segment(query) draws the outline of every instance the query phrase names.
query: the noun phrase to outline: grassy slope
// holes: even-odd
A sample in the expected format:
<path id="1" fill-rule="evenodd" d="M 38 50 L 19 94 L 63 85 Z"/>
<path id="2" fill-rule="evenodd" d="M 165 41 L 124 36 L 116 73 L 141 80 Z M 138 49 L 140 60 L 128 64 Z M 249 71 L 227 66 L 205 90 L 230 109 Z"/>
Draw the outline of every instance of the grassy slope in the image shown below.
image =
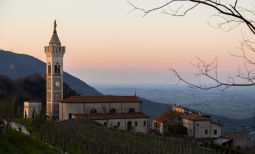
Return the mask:
<path id="1" fill-rule="evenodd" d="M 50 154 L 59 153 L 51 149 L 46 145 L 40 141 L 34 138 L 20 133 L 13 130 L 8 129 L 6 132 L 6 136 L 0 138 L 0 153 L 3 154 L 11 154 L 19 153 L 30 154 L 46 154 L 44 153 Z"/>
<path id="2" fill-rule="evenodd" d="M 101 128 L 85 126 L 86 127 L 80 126 L 75 126 L 71 125 L 71 126 L 65 128 L 63 134 L 68 133 L 73 134 L 69 140 L 73 140 L 72 144 L 68 144 L 67 149 L 66 150 L 70 153 L 76 154 L 85 153 L 89 153 L 93 154 L 103 152 L 99 150 L 110 148 L 112 150 L 108 150 L 115 153 L 135 153 L 133 148 L 137 149 L 142 149 L 148 152 L 152 152 L 154 150 L 156 144 L 160 146 L 164 147 L 165 150 L 169 150 L 167 153 L 177 152 L 190 150 L 195 151 L 197 151 L 197 154 L 202 152 L 203 154 L 208 153 L 217 153 L 198 148 L 197 146 L 188 141 L 180 139 L 169 139 L 157 136 L 152 135 L 148 135 L 137 133 L 125 132 L 117 130 Z M 26 126 L 29 129 L 33 128 L 33 130 L 32 134 L 39 138 L 38 130 L 33 127 L 31 119 L 15 119 L 16 122 Z M 80 148 L 78 142 L 81 138 L 82 134 L 86 136 L 87 140 L 86 141 L 86 146 L 83 142 L 83 148 Z M 60 144 L 54 144 L 57 142 L 43 138 L 44 141 L 61 149 L 62 148 Z M 103 145 L 107 143 L 107 146 Z M 187 145 L 187 149 L 185 145 Z M 72 131 L 75 130 L 75 132 Z M 62 131 L 64 130 L 59 130 Z"/>

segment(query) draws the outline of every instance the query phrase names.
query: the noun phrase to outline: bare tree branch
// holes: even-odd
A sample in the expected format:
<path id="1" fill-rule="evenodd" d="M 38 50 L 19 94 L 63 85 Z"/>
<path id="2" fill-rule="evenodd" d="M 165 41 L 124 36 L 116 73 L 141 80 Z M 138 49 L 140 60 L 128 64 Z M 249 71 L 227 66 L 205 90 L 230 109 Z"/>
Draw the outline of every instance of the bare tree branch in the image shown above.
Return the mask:
<path id="1" fill-rule="evenodd" d="M 230 31 L 242 24 L 245 24 L 253 35 L 255 35 L 255 28 L 254 24 L 255 20 L 248 17 L 255 16 L 255 11 L 251 10 L 238 6 L 240 0 L 234 0 L 230 1 L 226 0 L 170 0 L 158 6 L 151 9 L 146 9 L 138 7 L 129 1 L 128 2 L 133 8 L 133 10 L 139 10 L 143 12 L 145 16 L 150 13 L 159 10 L 163 9 L 162 13 L 174 16 L 185 16 L 191 11 L 195 9 L 199 6 L 204 6 L 208 7 L 217 11 L 216 17 L 222 20 L 217 24 L 216 28 L 219 28 L 225 31 Z M 253 46 L 255 43 L 244 37 L 244 39 L 241 43 L 240 49 L 241 55 L 231 54 L 232 56 L 240 58 L 244 61 L 243 68 L 238 67 L 238 73 L 235 78 L 230 76 L 226 82 L 221 81 L 218 76 L 218 57 L 214 58 L 211 62 L 207 62 L 198 57 L 197 58 L 197 63 L 192 65 L 198 70 L 195 74 L 196 77 L 204 77 L 215 84 L 213 86 L 209 86 L 193 83 L 186 80 L 174 69 L 168 69 L 178 78 L 178 83 L 182 82 L 188 85 L 193 88 L 198 88 L 204 90 L 212 89 L 217 88 L 226 89 L 230 87 L 237 86 L 255 86 L 255 75 L 254 70 L 250 69 L 248 65 L 255 65 L 255 60 L 251 56 L 247 55 L 246 50 L 247 50 L 255 55 L 255 49 Z M 246 81 L 244 83 L 240 83 L 236 81 L 236 78 Z M 172 7 L 177 5 L 181 5 L 175 10 L 169 9 Z M 186 6 L 189 2 L 191 5 Z"/>
<path id="2" fill-rule="evenodd" d="M 206 6 L 215 10 L 218 11 L 219 15 L 221 16 L 225 16 L 229 18 L 228 22 L 224 23 L 226 24 L 230 22 L 231 21 L 235 21 L 230 18 L 234 18 L 239 20 L 236 20 L 237 21 L 246 25 L 254 35 L 255 33 L 255 27 L 253 24 L 253 20 L 249 20 L 245 18 L 242 14 L 243 10 L 244 11 L 252 13 L 255 13 L 250 10 L 242 8 L 237 5 L 239 0 L 235 0 L 233 4 L 233 1 L 232 3 L 227 1 L 227 4 L 225 4 L 218 0 L 170 0 L 167 2 L 157 7 L 155 7 L 151 9 L 145 9 L 137 6 L 132 3 L 128 0 L 127 0 L 129 4 L 133 7 L 133 10 L 139 10 L 143 12 L 144 12 L 144 16 L 154 11 L 163 9 L 167 7 L 171 7 L 174 3 L 182 3 L 186 2 L 193 3 L 195 4 L 193 5 L 182 12 L 181 11 L 180 7 L 175 11 L 173 12 L 175 13 L 167 12 L 168 11 L 164 10 L 163 11 L 164 14 L 168 14 L 174 16 L 184 16 L 189 12 L 194 9 L 199 5 Z M 237 24 L 236 26 L 240 25 L 241 24 Z"/>

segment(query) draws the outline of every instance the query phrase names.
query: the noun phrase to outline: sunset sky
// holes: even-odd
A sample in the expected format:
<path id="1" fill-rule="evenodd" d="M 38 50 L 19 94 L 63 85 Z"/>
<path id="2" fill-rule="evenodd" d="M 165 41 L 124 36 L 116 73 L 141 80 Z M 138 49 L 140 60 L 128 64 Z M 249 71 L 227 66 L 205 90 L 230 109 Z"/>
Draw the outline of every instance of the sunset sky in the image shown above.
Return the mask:
<path id="1" fill-rule="evenodd" d="M 131 11 L 132 7 L 124 0 L 40 0 L 0 0 L 0 48 L 17 52 L 31 55 L 45 62 L 44 46 L 48 45 L 53 29 L 53 20 L 57 20 L 57 29 L 62 45 L 66 46 L 66 53 L 64 59 L 64 70 L 76 76 L 90 84 L 161 84 L 176 83 L 176 80 L 167 69 L 171 68 L 175 68 L 188 79 L 192 79 L 191 74 L 194 74 L 194 70 L 190 63 L 195 61 L 196 56 L 209 60 L 217 56 L 219 57 L 220 71 L 223 77 L 233 73 L 237 70 L 237 66 L 242 64 L 239 60 L 231 56 L 229 52 L 238 52 L 237 48 L 242 39 L 241 30 L 249 35 L 246 26 L 241 26 L 230 32 L 225 32 L 219 29 L 214 28 L 207 23 L 215 24 L 215 17 L 211 17 L 216 11 L 206 8 L 200 7 L 193 11 L 188 15 L 184 17 L 175 17 L 163 14 L 159 11 L 151 13 L 144 17 L 142 11 Z M 147 7 L 152 6 L 154 0 L 147 0 L 142 2 L 133 0 L 137 5 Z"/>

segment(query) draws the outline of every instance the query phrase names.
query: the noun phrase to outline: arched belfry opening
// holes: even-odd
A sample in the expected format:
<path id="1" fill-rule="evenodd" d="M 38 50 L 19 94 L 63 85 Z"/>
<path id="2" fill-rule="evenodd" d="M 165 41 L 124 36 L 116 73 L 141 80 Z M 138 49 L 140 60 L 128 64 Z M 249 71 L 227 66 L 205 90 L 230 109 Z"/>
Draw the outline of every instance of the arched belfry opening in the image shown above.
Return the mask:
<path id="1" fill-rule="evenodd" d="M 60 72 L 61 67 L 59 63 L 57 62 L 55 65 L 55 74 L 60 74 L 61 70 Z"/>
<path id="2" fill-rule="evenodd" d="M 51 74 L 51 65 L 52 64 L 48 63 L 48 74 Z"/>

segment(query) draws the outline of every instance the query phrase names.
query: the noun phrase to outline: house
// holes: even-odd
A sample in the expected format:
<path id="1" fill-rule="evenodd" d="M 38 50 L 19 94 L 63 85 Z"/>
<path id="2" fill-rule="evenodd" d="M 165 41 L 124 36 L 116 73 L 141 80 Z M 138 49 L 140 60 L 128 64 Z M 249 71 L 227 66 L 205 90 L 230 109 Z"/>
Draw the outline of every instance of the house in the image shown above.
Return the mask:
<path id="1" fill-rule="evenodd" d="M 59 104 L 59 120 L 61 121 L 71 119 L 77 119 L 92 120 L 97 122 L 108 127 L 116 127 L 123 130 L 127 130 L 131 131 L 147 133 L 148 131 L 148 121 L 149 117 L 141 111 L 142 103 L 138 96 L 72 96 L 62 100 Z"/>
<path id="2" fill-rule="evenodd" d="M 189 113 L 183 117 L 183 126 L 187 128 L 188 130 L 188 135 L 194 138 L 199 139 L 210 139 L 219 138 L 221 135 L 221 131 L 222 125 L 219 123 L 213 122 L 210 118 L 202 116 L 198 114 L 190 113 Z"/>
<path id="3" fill-rule="evenodd" d="M 182 106 L 178 106 L 174 105 L 169 111 L 157 117 L 153 118 L 152 125 L 152 129 L 156 132 L 164 135 L 173 131 L 170 129 L 177 128 L 172 126 L 181 125 L 186 128 L 187 134 L 189 136 L 199 140 L 204 139 L 215 139 L 220 137 L 221 135 L 222 126 L 220 123 L 212 121 L 208 115 L 204 115 L 197 111 L 191 110 Z M 181 129 L 181 127 L 178 128 Z M 185 133 L 184 130 L 183 133 Z"/>
<path id="4" fill-rule="evenodd" d="M 23 117 L 26 118 L 34 118 L 38 117 L 41 112 L 42 108 L 42 106 L 41 102 L 37 101 L 25 101 L 24 104 Z"/>
<path id="5" fill-rule="evenodd" d="M 152 119 L 152 129 L 157 133 L 163 134 L 163 135 L 167 133 L 168 133 L 169 129 L 172 125 L 178 124 L 182 124 L 182 121 L 181 116 L 185 113 L 179 112 L 177 112 L 173 110 L 171 110 L 167 112 L 162 114 L 162 115 L 156 117 Z"/>

